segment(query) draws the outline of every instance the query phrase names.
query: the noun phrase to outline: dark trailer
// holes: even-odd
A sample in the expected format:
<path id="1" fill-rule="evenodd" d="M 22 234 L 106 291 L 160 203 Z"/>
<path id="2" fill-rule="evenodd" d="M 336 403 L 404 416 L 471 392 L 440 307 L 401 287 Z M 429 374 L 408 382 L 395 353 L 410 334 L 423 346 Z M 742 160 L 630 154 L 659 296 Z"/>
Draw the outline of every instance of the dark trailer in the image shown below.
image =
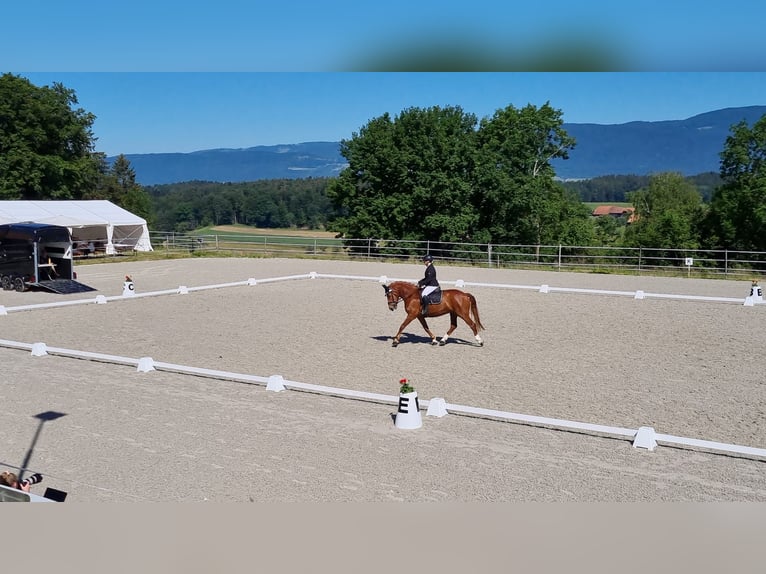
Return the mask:
<path id="1" fill-rule="evenodd" d="M 68 228 L 60 226 L 29 222 L 0 225 L 0 284 L 4 290 L 25 291 L 33 287 L 40 288 L 57 293 L 71 293 L 96 290 L 75 281 L 76 275 L 73 269 L 72 240 Z"/>

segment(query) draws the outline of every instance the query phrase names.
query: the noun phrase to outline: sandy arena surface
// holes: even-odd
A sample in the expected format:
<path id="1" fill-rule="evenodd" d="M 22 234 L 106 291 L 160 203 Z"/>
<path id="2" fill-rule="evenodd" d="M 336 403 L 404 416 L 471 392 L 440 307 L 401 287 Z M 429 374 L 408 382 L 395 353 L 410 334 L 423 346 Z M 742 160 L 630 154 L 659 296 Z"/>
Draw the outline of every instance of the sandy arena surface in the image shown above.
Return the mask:
<path id="1" fill-rule="evenodd" d="M 2 339 L 131 357 L 262 376 L 280 374 L 287 380 L 396 395 L 400 377 L 409 378 L 423 400 L 441 396 L 449 403 L 633 429 L 649 425 L 660 433 L 765 449 L 766 305 L 663 299 L 474 286 L 464 288 L 477 297 L 485 345 L 475 347 L 471 331 L 461 320 L 450 344 L 433 348 L 417 321 L 409 325 L 398 349 L 390 343 L 405 315 L 402 308 L 390 313 L 380 283 L 371 279 L 300 279 L 82 305 L 15 311 L 16 306 L 122 295 L 124 275 L 132 276 L 137 293 L 311 273 L 418 280 L 423 266 L 291 259 L 188 259 L 144 262 L 114 262 L 76 267 L 80 281 L 98 291 L 71 295 L 0 291 Z M 46 477 L 32 492 L 42 494 L 46 485 L 69 492 L 68 502 L 111 501 L 766 501 L 766 465 L 763 461 L 661 445 L 654 451 L 633 448 L 629 441 L 457 415 L 423 418 L 423 428 L 403 431 L 392 424 L 393 405 L 294 391 L 274 393 L 261 386 L 157 371 L 142 374 L 132 367 L 54 356 L 34 357 L 27 351 L 0 347 L 0 469 L 26 467 Z M 466 268 L 437 265 L 440 280 L 508 284 L 745 298 L 750 282 Z M 438 337 L 448 328 L 447 316 L 428 320 Z M 35 415 L 51 411 L 65 415 L 42 422 Z"/>

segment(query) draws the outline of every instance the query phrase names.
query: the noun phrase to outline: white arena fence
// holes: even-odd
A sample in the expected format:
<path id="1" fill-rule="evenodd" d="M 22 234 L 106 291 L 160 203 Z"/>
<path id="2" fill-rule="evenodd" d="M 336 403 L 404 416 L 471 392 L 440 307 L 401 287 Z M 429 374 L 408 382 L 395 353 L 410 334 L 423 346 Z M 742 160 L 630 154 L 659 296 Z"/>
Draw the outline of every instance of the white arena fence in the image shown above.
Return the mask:
<path id="1" fill-rule="evenodd" d="M 295 256 L 332 259 L 389 260 L 404 262 L 419 260 L 425 253 L 430 253 L 442 261 L 458 264 L 494 268 L 511 268 L 518 267 L 565 271 L 590 270 L 609 272 L 658 273 L 700 277 L 715 276 L 752 278 L 766 275 L 766 252 L 726 250 L 704 250 L 638 247 L 504 244 L 458 242 L 454 243 L 376 238 L 355 239 L 351 238 L 328 238 L 264 235 L 253 233 L 221 233 L 201 235 L 159 231 L 150 231 L 150 237 L 156 253 L 175 253 L 234 252 L 246 255 L 286 257 Z"/>
<path id="2" fill-rule="evenodd" d="M 583 433 L 632 441 L 634 447 L 652 450 L 659 444 L 703 450 L 719 454 L 737 455 L 758 460 L 766 460 L 766 449 L 658 433 L 651 427 L 644 426 L 634 429 L 544 417 L 448 403 L 442 397 L 419 401 L 428 409 L 427 416 L 443 416 L 448 413 Z M 242 383 L 265 385 L 268 390 L 278 391 L 292 389 L 341 397 L 397 405 L 399 401 L 398 396 L 359 391 L 286 380 L 280 375 L 260 376 L 181 365 L 156 361 L 150 357 L 133 358 L 71 349 L 49 347 L 43 342 L 29 343 L 0 339 L 0 347 L 28 351 L 33 356 L 53 355 L 135 367 L 140 373 L 156 370 Z M 414 280 L 395 278 L 311 273 L 262 279 L 250 278 L 244 281 L 194 287 L 180 286 L 176 289 L 141 293 L 134 293 L 108 297 L 100 295 L 95 298 L 9 307 L 0 306 L 0 316 L 12 312 L 80 304 L 104 304 L 111 301 L 166 295 L 184 295 L 196 291 L 237 286 L 251 286 L 272 282 L 321 278 L 375 281 L 384 284 L 394 280 L 410 281 Z M 638 300 L 652 297 L 742 304 L 754 306 L 752 297 L 740 298 L 712 297 L 621 291 L 506 284 L 474 283 L 459 280 L 452 282 L 456 287 L 473 286 L 536 290 L 541 293 L 565 292 L 628 296 Z"/>

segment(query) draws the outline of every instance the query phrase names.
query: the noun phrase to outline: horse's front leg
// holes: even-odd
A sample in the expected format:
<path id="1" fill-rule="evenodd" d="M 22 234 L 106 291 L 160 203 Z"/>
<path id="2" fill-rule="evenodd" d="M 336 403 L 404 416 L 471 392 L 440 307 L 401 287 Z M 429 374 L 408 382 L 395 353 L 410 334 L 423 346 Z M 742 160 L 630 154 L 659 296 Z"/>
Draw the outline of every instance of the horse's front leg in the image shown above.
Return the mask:
<path id="1" fill-rule="evenodd" d="M 407 325 L 409 325 L 414 319 L 416 315 L 414 314 L 408 314 L 407 316 L 401 325 L 397 333 L 394 337 L 392 343 L 392 347 L 396 347 L 400 342 L 400 337 Z"/>
<path id="2" fill-rule="evenodd" d="M 418 314 L 418 318 L 421 324 L 431 339 L 431 344 L 433 345 L 437 345 L 438 343 L 436 336 L 433 333 L 429 328 L 424 317 Z"/>

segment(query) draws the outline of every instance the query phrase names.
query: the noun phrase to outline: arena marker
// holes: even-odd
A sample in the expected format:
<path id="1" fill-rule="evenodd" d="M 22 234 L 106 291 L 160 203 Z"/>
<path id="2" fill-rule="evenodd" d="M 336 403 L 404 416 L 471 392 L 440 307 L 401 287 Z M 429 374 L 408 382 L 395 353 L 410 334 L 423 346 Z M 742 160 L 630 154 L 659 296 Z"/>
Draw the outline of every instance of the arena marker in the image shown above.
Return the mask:
<path id="1" fill-rule="evenodd" d="M 762 289 L 758 284 L 757 280 L 753 280 L 751 287 L 750 296 L 753 300 L 753 304 L 764 304 Z"/>
<path id="2" fill-rule="evenodd" d="M 398 411 L 395 417 L 395 427 L 401 429 L 417 429 L 422 427 L 422 418 L 419 406 L 418 396 L 416 391 L 399 395 Z"/>
<path id="3" fill-rule="evenodd" d="M 641 426 L 638 430 L 634 438 L 633 447 L 636 448 L 645 448 L 651 451 L 653 451 L 657 445 L 655 431 L 653 427 Z"/>
<path id="4" fill-rule="evenodd" d="M 750 307 L 754 306 L 754 301 L 753 297 L 749 296 L 745 298 L 744 302 L 744 306 L 748 306 Z"/>
<path id="5" fill-rule="evenodd" d="M 253 278 L 248 278 L 247 280 L 247 284 L 248 286 L 252 286 L 257 285 L 257 281 Z"/>
<path id="6" fill-rule="evenodd" d="M 183 294 L 181 295 L 187 294 L 189 293 L 188 288 L 189 287 L 185 286 L 181 285 L 183 286 L 179 286 L 178 290 L 178 294 Z"/>
<path id="7" fill-rule="evenodd" d="M 460 279 L 455 282 L 455 287 L 458 288 L 462 288 L 465 286 L 465 282 L 461 279 Z"/>
<path id="8" fill-rule="evenodd" d="M 645 298 L 643 290 L 637 290 L 635 293 L 634 299 L 641 300 L 642 300 Z"/>
<path id="9" fill-rule="evenodd" d="M 39 342 L 33 344 L 31 351 L 32 356 L 37 356 L 35 357 L 43 356 L 47 355 L 47 348 L 45 343 Z"/>
<path id="10" fill-rule="evenodd" d="M 155 370 L 153 360 L 151 357 L 143 357 L 139 359 L 137 370 L 139 372 L 147 372 Z"/>
<path id="11" fill-rule="evenodd" d="M 549 286 L 545 284 L 543 286 L 542 284 L 539 290 L 540 293 L 549 293 Z"/>
<path id="12" fill-rule="evenodd" d="M 123 291 L 122 295 L 123 297 L 135 295 L 134 284 L 130 276 L 126 275 L 125 280 L 123 287 Z"/>
<path id="13" fill-rule="evenodd" d="M 106 304 L 107 302 L 107 300 L 105 296 L 103 295 L 97 295 L 95 299 L 95 303 L 98 304 Z"/>
<path id="14" fill-rule="evenodd" d="M 385 275 L 381 275 L 378 281 L 378 282 L 382 284 L 386 284 L 388 281 L 387 276 Z"/>
<path id="15" fill-rule="evenodd" d="M 312 271 L 309 275 L 310 279 L 316 279 L 317 275 L 317 273 Z"/>
<path id="16" fill-rule="evenodd" d="M 277 392 L 284 391 L 286 389 L 283 383 L 284 379 L 281 375 L 271 375 L 268 380 L 266 390 Z"/>
<path id="17" fill-rule="evenodd" d="M 426 415 L 427 416 L 443 417 L 448 414 L 446 407 L 446 402 L 444 398 L 434 398 L 429 401 L 428 409 Z"/>
<path id="18" fill-rule="evenodd" d="M 6 309 L 5 306 L 1 305 L 0 306 L 0 315 L 6 315 L 8 314 Z"/>

